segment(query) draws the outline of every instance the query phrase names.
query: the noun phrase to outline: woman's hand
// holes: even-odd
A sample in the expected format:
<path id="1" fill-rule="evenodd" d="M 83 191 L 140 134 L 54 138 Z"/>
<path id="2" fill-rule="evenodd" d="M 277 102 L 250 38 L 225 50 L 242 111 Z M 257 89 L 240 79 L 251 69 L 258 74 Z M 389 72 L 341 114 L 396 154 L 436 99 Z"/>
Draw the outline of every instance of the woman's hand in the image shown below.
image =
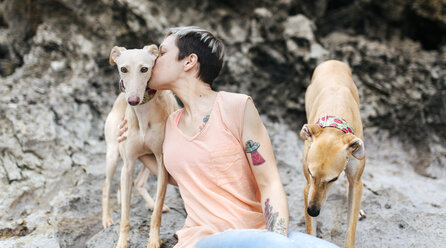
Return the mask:
<path id="1" fill-rule="evenodd" d="M 119 128 L 117 138 L 118 143 L 122 142 L 122 141 L 126 140 L 127 136 L 127 129 L 128 131 L 127 124 L 127 119 L 126 121 L 125 116 L 123 116 L 122 120 L 118 127 Z"/>

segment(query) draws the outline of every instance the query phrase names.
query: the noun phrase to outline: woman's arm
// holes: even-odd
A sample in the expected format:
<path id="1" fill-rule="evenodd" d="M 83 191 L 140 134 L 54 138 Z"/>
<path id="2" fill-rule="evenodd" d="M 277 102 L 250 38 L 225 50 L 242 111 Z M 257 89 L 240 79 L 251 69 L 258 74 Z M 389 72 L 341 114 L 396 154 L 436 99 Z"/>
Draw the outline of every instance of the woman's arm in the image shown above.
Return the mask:
<path id="1" fill-rule="evenodd" d="M 286 236 L 288 235 L 289 214 L 287 198 L 280 178 L 268 133 L 261 120 L 258 112 L 252 100 L 248 100 L 245 109 L 244 122 L 243 127 L 242 140 L 245 146 L 245 151 L 251 166 L 261 194 L 261 201 L 266 224 L 268 230 L 280 233 Z"/>
<path id="2" fill-rule="evenodd" d="M 138 158 L 143 164 L 146 168 L 148 168 L 156 177 L 158 172 L 158 167 L 156 159 L 154 155 L 153 154 L 151 155 L 144 155 Z M 175 186 L 178 186 L 177 182 L 174 179 L 169 173 L 168 176 L 168 183 Z"/>

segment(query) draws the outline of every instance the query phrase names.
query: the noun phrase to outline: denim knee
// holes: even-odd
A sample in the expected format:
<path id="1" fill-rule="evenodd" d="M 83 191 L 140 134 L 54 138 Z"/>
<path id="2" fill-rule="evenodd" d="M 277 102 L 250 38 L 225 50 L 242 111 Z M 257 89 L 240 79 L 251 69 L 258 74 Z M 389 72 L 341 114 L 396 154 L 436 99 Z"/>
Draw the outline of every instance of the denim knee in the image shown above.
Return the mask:
<path id="1" fill-rule="evenodd" d="M 295 245 L 296 248 L 339 248 L 338 246 L 325 240 L 315 237 L 305 233 L 294 231 L 290 231 L 288 236 L 292 241 Z"/>

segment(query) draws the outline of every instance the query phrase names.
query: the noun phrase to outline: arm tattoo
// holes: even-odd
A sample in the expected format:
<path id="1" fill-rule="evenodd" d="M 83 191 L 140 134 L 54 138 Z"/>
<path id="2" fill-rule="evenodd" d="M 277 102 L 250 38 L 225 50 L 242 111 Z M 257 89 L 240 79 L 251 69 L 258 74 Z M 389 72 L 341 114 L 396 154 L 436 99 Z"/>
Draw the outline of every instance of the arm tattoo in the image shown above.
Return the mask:
<path id="1" fill-rule="evenodd" d="M 260 146 L 260 144 L 251 140 L 248 140 L 246 143 L 245 147 L 246 153 L 250 153 L 251 155 L 252 161 L 254 166 L 257 166 L 262 164 L 266 161 L 264 159 L 257 150 Z"/>
<path id="2" fill-rule="evenodd" d="M 265 209 L 264 213 L 266 222 L 266 226 L 269 232 L 270 231 L 277 232 L 286 235 L 286 227 L 284 218 L 277 219 L 279 214 L 278 212 L 273 213 L 272 207 L 270 204 L 270 200 L 268 197 L 265 202 Z"/>

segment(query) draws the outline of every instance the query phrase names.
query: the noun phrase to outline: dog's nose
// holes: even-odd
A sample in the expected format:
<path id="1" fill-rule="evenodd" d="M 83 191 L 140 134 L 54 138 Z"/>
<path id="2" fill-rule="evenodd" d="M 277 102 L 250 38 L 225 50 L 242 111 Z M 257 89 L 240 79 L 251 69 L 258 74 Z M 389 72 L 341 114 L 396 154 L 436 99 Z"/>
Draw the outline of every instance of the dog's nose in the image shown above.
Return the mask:
<path id="1" fill-rule="evenodd" d="M 310 216 L 315 217 L 317 217 L 319 215 L 320 211 L 320 209 L 314 206 L 311 206 L 307 208 L 307 212 Z"/>
<path id="2" fill-rule="evenodd" d="M 133 106 L 138 105 L 140 101 L 140 98 L 136 96 L 137 97 L 129 97 L 128 99 L 128 103 Z"/>

